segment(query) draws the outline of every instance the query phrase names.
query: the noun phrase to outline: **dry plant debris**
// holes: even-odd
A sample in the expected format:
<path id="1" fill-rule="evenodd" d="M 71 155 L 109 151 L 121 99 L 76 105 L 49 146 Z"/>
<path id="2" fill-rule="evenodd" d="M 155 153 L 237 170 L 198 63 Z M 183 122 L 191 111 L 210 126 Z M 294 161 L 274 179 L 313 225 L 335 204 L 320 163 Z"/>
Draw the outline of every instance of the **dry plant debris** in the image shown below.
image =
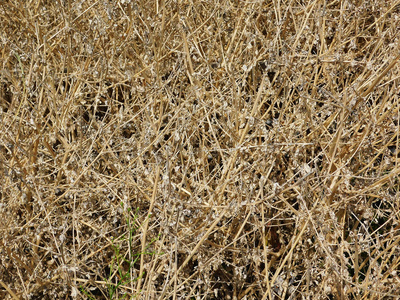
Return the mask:
<path id="1" fill-rule="evenodd" d="M 187 1 L 73 0 L 41 1 L 4 0 L 0 2 L 0 171 L 0 299 L 392 299 L 400 297 L 399 105 L 400 1 L 321 1 L 258 1 Z"/>

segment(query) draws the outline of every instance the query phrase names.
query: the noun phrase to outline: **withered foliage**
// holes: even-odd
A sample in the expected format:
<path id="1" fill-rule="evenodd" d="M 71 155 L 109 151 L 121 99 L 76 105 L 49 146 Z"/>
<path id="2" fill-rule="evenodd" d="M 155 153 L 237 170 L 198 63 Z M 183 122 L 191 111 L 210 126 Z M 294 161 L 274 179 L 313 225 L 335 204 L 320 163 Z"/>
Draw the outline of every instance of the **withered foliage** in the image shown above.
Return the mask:
<path id="1" fill-rule="evenodd" d="M 187 1 L 73 0 L 42 1 L 0 0 L 0 299 L 376 299 L 400 298 L 399 263 L 400 259 L 399 128 L 399 61 L 400 4 L 396 1 L 279 1 Z"/>

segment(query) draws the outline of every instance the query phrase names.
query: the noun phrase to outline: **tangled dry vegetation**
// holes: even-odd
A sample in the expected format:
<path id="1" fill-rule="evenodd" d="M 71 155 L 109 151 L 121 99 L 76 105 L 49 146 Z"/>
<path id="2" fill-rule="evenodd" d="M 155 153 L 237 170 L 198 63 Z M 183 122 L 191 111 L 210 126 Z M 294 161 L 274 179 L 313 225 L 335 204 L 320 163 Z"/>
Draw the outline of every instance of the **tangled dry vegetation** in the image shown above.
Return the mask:
<path id="1" fill-rule="evenodd" d="M 9 0 L 0 2 L 1 53 L 0 212 L 0 299 L 392 299 L 400 296 L 399 151 L 399 35 L 400 1 L 299 1 L 198 1 L 135 1 Z"/>

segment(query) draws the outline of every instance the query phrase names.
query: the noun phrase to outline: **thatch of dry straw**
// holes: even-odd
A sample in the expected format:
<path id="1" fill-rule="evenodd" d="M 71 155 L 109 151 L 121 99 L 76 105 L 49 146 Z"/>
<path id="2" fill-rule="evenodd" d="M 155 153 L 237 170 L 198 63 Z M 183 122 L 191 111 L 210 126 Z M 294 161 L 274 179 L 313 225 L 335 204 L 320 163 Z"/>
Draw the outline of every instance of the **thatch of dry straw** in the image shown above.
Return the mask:
<path id="1" fill-rule="evenodd" d="M 400 1 L 299 1 L 198 1 L 135 1 L 8 0 L 0 2 L 0 299 L 392 299 L 400 297 L 399 153 L 399 57 Z"/>

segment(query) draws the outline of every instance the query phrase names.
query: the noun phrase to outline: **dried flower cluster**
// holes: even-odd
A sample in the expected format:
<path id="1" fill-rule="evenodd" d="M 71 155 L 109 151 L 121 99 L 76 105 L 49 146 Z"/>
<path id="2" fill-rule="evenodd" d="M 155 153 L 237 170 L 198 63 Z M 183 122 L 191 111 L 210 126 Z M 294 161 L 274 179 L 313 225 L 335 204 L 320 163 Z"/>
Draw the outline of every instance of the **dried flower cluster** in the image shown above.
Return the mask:
<path id="1" fill-rule="evenodd" d="M 8 0 L 0 2 L 0 299 L 153 299 L 392 299 L 400 296 L 400 229 L 399 60 L 400 4 L 395 1 L 232 1 L 133 1 L 125 0 L 107 1 L 35 1 Z"/>

